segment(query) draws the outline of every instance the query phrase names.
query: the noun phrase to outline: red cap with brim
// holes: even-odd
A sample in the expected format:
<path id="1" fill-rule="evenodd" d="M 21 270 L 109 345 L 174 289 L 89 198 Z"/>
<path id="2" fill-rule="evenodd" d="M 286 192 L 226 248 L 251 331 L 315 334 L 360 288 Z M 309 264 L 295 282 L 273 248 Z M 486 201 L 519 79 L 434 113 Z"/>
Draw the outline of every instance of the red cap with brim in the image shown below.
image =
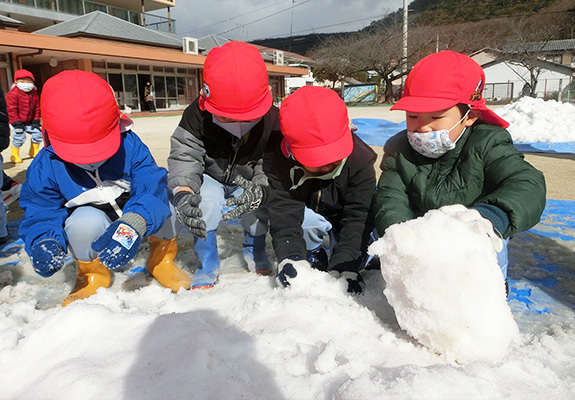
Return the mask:
<path id="1" fill-rule="evenodd" d="M 40 104 L 44 130 L 47 132 L 50 143 L 54 151 L 59 157 L 68 162 L 78 164 L 88 164 L 100 162 L 106 160 L 115 154 L 119 149 L 121 137 L 119 120 L 122 116 L 118 108 L 112 89 L 107 82 L 94 73 L 76 70 L 62 72 L 47 80 L 43 88 Z"/>
<path id="2" fill-rule="evenodd" d="M 470 105 L 473 110 L 477 110 L 481 112 L 479 119 L 487 123 L 506 128 L 510 125 L 504 120 L 487 107 L 482 96 L 485 82 L 485 75 L 483 69 L 471 58 L 465 55 L 451 51 L 442 51 L 428 56 L 419 61 L 410 72 L 406 80 L 402 97 L 391 109 L 417 113 L 435 112 L 448 109 L 460 103 Z"/>
<path id="3" fill-rule="evenodd" d="M 29 71 L 25 69 L 19 69 L 21 70 L 17 70 L 14 75 L 14 80 L 25 78 L 29 78 L 33 80 L 34 81 L 35 79 L 32 73 Z"/>
<path id="4" fill-rule="evenodd" d="M 287 97 L 282 103 L 280 110 L 280 120 L 281 130 L 284 136 L 281 145 L 281 149 L 285 157 L 292 155 L 301 164 L 308 167 L 321 167 L 341 160 L 349 156 L 353 150 L 353 140 L 346 106 L 342 99 L 333 90 L 315 86 L 304 86 Z"/>
<path id="5" fill-rule="evenodd" d="M 243 42 L 231 41 L 222 46 L 213 48 L 209 53 L 204 64 L 203 79 L 204 83 L 201 93 L 199 105 L 202 110 L 206 110 L 213 114 L 237 120 L 244 121 L 260 118 L 268 112 L 272 106 L 272 96 L 270 92 L 266 65 L 259 51 L 253 46 Z"/>

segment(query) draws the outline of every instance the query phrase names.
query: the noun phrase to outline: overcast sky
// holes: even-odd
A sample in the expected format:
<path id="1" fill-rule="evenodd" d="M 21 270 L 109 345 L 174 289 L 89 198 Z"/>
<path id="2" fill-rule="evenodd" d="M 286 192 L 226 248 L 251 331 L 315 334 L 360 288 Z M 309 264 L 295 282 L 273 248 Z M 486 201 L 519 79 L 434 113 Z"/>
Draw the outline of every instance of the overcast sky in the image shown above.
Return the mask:
<path id="1" fill-rule="evenodd" d="M 176 0 L 176 6 L 172 10 L 172 16 L 176 21 L 177 36 L 203 37 L 212 33 L 234 40 L 250 41 L 258 39 L 295 35 L 358 30 L 387 14 L 403 7 L 403 0 Z"/>

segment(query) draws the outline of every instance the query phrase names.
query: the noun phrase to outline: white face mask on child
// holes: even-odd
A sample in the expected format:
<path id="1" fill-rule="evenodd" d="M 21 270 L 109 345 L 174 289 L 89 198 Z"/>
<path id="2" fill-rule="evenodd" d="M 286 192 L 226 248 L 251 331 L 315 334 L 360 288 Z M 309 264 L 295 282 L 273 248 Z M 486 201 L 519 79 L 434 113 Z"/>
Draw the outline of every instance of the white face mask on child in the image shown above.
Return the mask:
<path id="1" fill-rule="evenodd" d="M 30 92 L 33 88 L 34 90 L 34 83 L 17 82 L 17 87 L 21 90 L 25 92 Z"/>
<path id="2" fill-rule="evenodd" d="M 471 109 L 469 109 L 465 114 L 453 127 L 448 130 L 446 129 L 428 132 L 418 132 L 408 131 L 407 134 L 408 140 L 412 148 L 421 154 L 426 157 L 435 159 L 440 157 L 449 151 L 455 148 L 457 142 L 461 137 L 465 131 L 466 127 L 454 142 L 452 142 L 449 136 L 450 132 L 465 119 Z"/>
<path id="3" fill-rule="evenodd" d="M 261 118 L 256 121 L 252 122 L 245 122 L 241 121 L 235 122 L 229 122 L 225 123 L 220 121 L 213 115 L 213 122 L 217 125 L 221 127 L 233 135 L 241 139 L 244 135 L 248 133 L 261 119 Z"/>

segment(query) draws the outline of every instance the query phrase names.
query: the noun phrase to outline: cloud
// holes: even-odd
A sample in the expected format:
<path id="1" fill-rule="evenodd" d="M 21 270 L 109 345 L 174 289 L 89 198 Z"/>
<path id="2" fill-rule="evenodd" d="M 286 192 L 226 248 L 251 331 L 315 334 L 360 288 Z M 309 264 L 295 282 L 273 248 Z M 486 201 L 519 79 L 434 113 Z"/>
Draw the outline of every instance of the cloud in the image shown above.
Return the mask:
<path id="1" fill-rule="evenodd" d="M 247 41 L 265 38 L 289 36 L 290 32 L 294 35 L 358 30 L 366 26 L 375 19 L 401 8 L 403 4 L 402 0 L 290 0 L 222 0 L 215 2 L 192 0 L 177 0 L 176 6 L 172 11 L 172 18 L 176 19 L 177 36 L 200 37 L 211 34 L 217 34 L 231 39 Z"/>

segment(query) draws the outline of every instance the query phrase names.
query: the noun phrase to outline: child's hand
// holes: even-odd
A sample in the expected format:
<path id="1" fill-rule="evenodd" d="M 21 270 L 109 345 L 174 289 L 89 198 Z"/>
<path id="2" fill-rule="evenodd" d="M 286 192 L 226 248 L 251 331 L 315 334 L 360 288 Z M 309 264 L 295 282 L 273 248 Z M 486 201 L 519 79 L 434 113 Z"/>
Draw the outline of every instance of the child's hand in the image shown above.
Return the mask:
<path id="1" fill-rule="evenodd" d="M 145 231 L 146 224 L 144 219 L 140 216 L 134 213 L 127 213 L 120 219 L 111 224 L 101 236 L 97 240 L 92 243 L 92 249 L 99 253 L 98 257 L 104 266 L 110 269 L 115 269 L 123 266 L 129 262 L 135 255 L 140 247 L 141 237 Z"/>
<path id="2" fill-rule="evenodd" d="M 291 282 L 297 275 L 297 268 L 301 268 L 305 267 L 311 270 L 311 266 L 308 261 L 304 260 L 284 259 L 279 264 L 277 270 L 276 280 L 284 287 L 290 286 Z"/>
<path id="3" fill-rule="evenodd" d="M 237 197 L 231 197 L 226 202 L 226 206 L 233 207 L 232 209 L 223 213 L 222 218 L 223 220 L 228 221 L 235 219 L 246 213 L 257 209 L 265 200 L 267 196 L 267 187 L 259 185 L 247 180 L 240 176 L 237 176 L 233 182 L 234 184 L 239 186 L 244 189 L 243 193 Z"/>
<path id="4" fill-rule="evenodd" d="M 54 273 L 61 269 L 64 264 L 67 254 L 56 239 L 44 239 L 37 242 L 31 249 L 31 258 L 35 272 L 44 277 L 52 276 Z"/>
<path id="5" fill-rule="evenodd" d="M 336 279 L 342 278 L 346 279 L 348 285 L 347 292 L 353 294 L 363 294 L 363 287 L 365 287 L 365 283 L 362 277 L 359 273 L 350 271 L 345 271 L 341 272 L 333 270 L 328 273 Z"/>
<path id="6" fill-rule="evenodd" d="M 202 197 L 198 194 L 195 194 L 189 191 L 179 191 L 174 197 L 173 204 L 176 210 L 176 215 L 181 224 L 191 233 L 196 236 L 205 240 L 207 235 L 206 225 L 204 220 L 202 218 L 202 212 L 199 206 Z"/>
<path id="7" fill-rule="evenodd" d="M 481 214 L 476 209 L 469 209 L 461 205 L 442 206 L 439 210 L 448 215 L 453 215 L 458 220 L 466 224 L 471 225 L 475 231 L 486 234 L 490 238 L 493 248 L 498 252 L 503 249 L 503 240 L 494 228 L 492 223 L 487 219 L 481 216 Z"/>

